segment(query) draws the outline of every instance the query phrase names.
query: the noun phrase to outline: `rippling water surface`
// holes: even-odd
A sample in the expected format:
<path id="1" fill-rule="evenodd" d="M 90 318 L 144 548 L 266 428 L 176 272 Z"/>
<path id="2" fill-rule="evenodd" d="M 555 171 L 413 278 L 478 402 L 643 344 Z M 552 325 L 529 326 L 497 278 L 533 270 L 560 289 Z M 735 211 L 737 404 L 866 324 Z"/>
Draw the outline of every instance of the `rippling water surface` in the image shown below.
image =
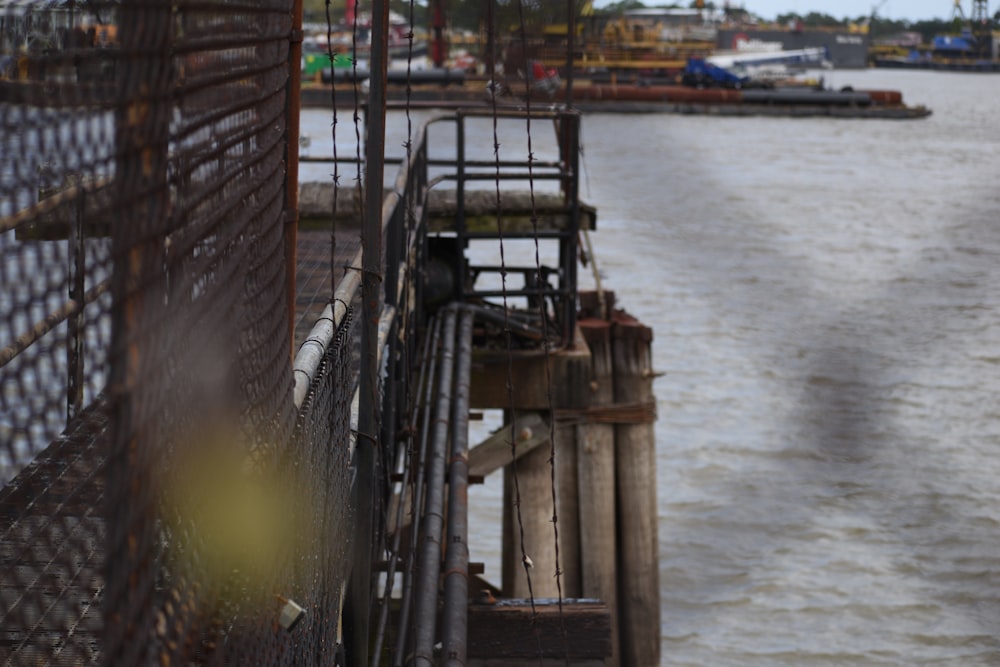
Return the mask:
<path id="1" fill-rule="evenodd" d="M 663 664 L 707 667 L 769 665 L 1000 665 L 1000 221 L 1000 76 L 872 71 L 826 73 L 828 85 L 902 89 L 907 102 L 928 104 L 935 115 L 920 121 L 589 115 L 584 118 L 585 198 L 598 207 L 597 258 L 607 286 L 618 292 L 621 303 L 655 330 L 658 453 Z M 491 480 L 474 501 L 474 523 L 499 527 L 499 485 Z M 492 559 L 500 548 L 496 529 L 477 537 L 475 559 Z M 388 144 L 397 146 L 402 124 L 395 122 Z M 320 135 L 330 123 L 320 116 L 311 126 Z M 519 150 L 514 137 L 501 150 Z"/>
<path id="2" fill-rule="evenodd" d="M 584 118 L 589 200 L 599 208 L 598 258 L 607 282 L 628 308 L 653 327 L 659 409 L 658 444 L 663 656 L 664 665 L 1000 665 L 1000 293 L 1000 76 L 872 72 L 833 72 L 832 84 L 902 89 L 908 102 L 928 104 L 936 112 L 930 119 L 913 122 L 594 115 Z"/>

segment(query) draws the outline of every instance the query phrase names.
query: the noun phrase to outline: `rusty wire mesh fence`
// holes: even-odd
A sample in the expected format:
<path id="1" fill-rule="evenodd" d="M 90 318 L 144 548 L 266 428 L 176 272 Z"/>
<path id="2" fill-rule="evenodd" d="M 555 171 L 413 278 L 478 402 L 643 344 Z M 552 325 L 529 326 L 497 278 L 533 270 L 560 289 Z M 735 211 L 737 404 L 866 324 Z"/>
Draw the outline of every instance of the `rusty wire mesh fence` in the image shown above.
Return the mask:
<path id="1" fill-rule="evenodd" d="M 0 625 L 0 664 L 291 664 L 333 654 L 347 549 L 347 451 L 329 444 L 348 442 L 351 330 L 348 319 L 329 349 L 302 410 L 293 404 L 290 351 L 286 160 L 290 144 L 287 127 L 292 0 L 13 1 L 0 3 Z M 293 625 L 295 604 L 306 610 L 304 620 Z"/>

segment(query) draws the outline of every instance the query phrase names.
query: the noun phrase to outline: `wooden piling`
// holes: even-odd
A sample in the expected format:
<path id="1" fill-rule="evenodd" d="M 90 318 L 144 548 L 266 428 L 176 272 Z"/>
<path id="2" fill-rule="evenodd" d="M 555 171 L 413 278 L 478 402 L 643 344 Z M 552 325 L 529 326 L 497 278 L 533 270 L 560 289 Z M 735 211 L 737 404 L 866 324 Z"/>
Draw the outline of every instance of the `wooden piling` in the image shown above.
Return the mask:
<path id="1" fill-rule="evenodd" d="M 581 529 L 579 509 L 577 444 L 579 428 L 571 425 L 559 426 L 558 421 L 555 433 L 556 443 L 556 471 L 558 526 L 560 553 L 559 560 L 561 571 L 562 598 L 578 598 L 582 596 L 581 547 L 580 533 Z"/>
<path id="2" fill-rule="evenodd" d="M 651 361 L 652 330 L 620 311 L 615 314 L 613 331 L 614 395 L 617 406 L 634 406 L 639 414 L 648 410 L 649 418 L 615 425 L 616 475 L 618 505 L 619 613 L 622 664 L 639 667 L 656 667 L 660 661 L 660 625 L 655 442 L 653 419 L 655 405 L 652 387 L 653 375 Z"/>
<path id="3" fill-rule="evenodd" d="M 518 598 L 538 597 L 554 597 L 557 593 L 554 579 L 551 575 L 555 561 L 555 545 L 550 521 L 551 511 L 544 510 L 551 507 L 551 489 L 549 463 L 549 448 L 544 446 L 535 449 L 505 469 L 504 492 L 504 519 L 503 590 L 506 596 Z M 525 569 L 523 557 L 527 558 L 528 565 Z M 531 584 L 529 592 L 528 579 L 529 575 Z M 524 548 L 522 553 L 522 535 Z"/>
<path id="4" fill-rule="evenodd" d="M 553 525 L 551 446 L 538 443 L 535 436 L 519 439 L 528 412 L 541 413 L 547 425 L 552 418 L 552 412 L 577 411 L 586 408 L 591 361 L 587 345 L 577 329 L 572 345 L 555 352 L 482 350 L 474 352 L 471 392 L 472 408 L 503 408 L 507 422 L 500 439 L 507 445 L 504 490 L 502 585 L 504 596 L 528 598 L 527 581 L 521 559 L 520 527 L 516 517 L 512 456 L 509 448 L 511 413 L 515 414 L 515 437 L 518 441 L 517 470 L 525 549 L 534 566 L 530 570 L 534 597 L 557 597 L 554 530 Z M 576 597 L 579 592 L 579 540 L 575 474 L 575 425 L 567 424 L 555 427 L 557 515 L 559 519 L 559 559 L 562 576 L 563 597 Z M 470 472 L 488 474 L 498 460 L 493 444 L 479 453 L 476 447 L 470 454 Z M 523 456 L 522 442 L 537 447 Z"/>
<path id="5" fill-rule="evenodd" d="M 515 404 L 506 408 L 508 421 L 516 414 L 514 430 L 507 426 L 470 453 L 470 467 L 484 474 L 505 465 L 502 589 L 504 597 L 545 599 L 557 597 L 554 531 L 552 524 L 551 446 L 535 433 L 555 418 L 556 484 L 559 544 L 564 599 L 579 596 L 606 601 L 610 610 L 608 642 L 615 648 L 604 664 L 655 667 L 660 659 L 660 613 L 655 444 L 651 357 L 652 331 L 619 310 L 610 319 L 599 314 L 614 309 L 614 293 L 580 295 L 583 306 L 574 346 L 551 357 L 516 356 L 511 361 L 481 356 L 472 393 L 479 407 Z M 532 564 L 530 592 L 522 560 L 521 537 Z M 516 389 L 512 397 L 498 389 L 509 379 Z M 508 448 L 512 436 L 519 444 L 515 463 Z M 550 377 L 554 399 L 547 398 L 545 388 Z M 520 496 L 520 523 L 517 518 L 516 494 Z M 514 491 L 515 465 L 519 495 Z"/>
<path id="6" fill-rule="evenodd" d="M 577 461 L 581 555 L 582 596 L 604 600 L 611 611 L 610 626 L 612 653 L 610 665 L 619 665 L 617 594 L 616 519 L 615 504 L 615 424 L 584 420 L 578 428 Z M 580 320 L 578 324 L 590 348 L 592 362 L 591 407 L 607 407 L 614 403 L 614 385 L 610 323 L 600 319 Z"/>
<path id="7" fill-rule="evenodd" d="M 551 450 L 547 444 L 536 448 L 505 468 L 503 553 L 502 574 L 504 595 L 517 598 L 557 598 L 559 594 L 556 577 L 556 554 L 553 524 Z M 568 465 L 575 465 L 575 428 L 571 425 L 557 425 L 555 429 L 557 473 L 557 512 L 560 522 L 559 563 L 563 576 L 561 581 L 563 597 L 577 597 L 579 588 L 579 560 L 575 474 L 572 480 L 561 480 L 559 472 Z M 522 561 L 521 538 L 523 532 L 524 551 L 531 564 L 526 574 Z M 514 464 L 516 468 L 518 493 L 515 492 Z M 518 496 L 520 503 L 520 525 L 517 514 Z M 562 491 L 572 485 L 570 495 Z M 531 579 L 531 591 L 528 590 L 528 574 Z"/>

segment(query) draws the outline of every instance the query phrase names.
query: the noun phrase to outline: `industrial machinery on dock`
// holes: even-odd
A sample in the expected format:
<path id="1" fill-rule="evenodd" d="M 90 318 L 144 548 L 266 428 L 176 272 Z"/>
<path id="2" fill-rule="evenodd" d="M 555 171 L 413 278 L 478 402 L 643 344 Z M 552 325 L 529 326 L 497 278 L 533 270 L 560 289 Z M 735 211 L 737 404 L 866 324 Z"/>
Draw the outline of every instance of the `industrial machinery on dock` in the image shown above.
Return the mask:
<path id="1" fill-rule="evenodd" d="M 955 0 L 952 11 L 952 22 L 962 28 L 957 34 L 936 35 L 931 43 L 907 48 L 898 48 L 891 52 L 879 52 L 873 56 L 872 63 L 875 67 L 950 71 L 1000 72 L 1000 40 L 995 30 L 997 21 L 989 13 L 988 0 L 972 0 L 971 12 L 967 14 L 962 7 L 962 0 Z"/>

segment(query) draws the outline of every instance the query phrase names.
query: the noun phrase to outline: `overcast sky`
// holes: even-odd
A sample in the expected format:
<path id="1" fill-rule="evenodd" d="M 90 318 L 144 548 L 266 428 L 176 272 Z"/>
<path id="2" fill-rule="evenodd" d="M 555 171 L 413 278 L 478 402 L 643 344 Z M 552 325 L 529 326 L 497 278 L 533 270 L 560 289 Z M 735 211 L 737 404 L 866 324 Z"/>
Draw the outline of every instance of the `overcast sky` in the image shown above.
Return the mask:
<path id="1" fill-rule="evenodd" d="M 884 3 L 879 0 L 730 0 L 737 6 L 743 4 L 747 10 L 759 15 L 770 18 L 782 13 L 795 12 L 803 14 L 813 11 L 829 14 L 839 18 L 846 16 L 853 17 L 870 14 L 873 7 L 881 5 L 876 15 L 886 18 L 915 20 L 951 17 L 953 0 L 888 0 Z M 963 8 L 967 14 L 971 12 L 972 0 L 962 0 Z"/>
<path id="2" fill-rule="evenodd" d="M 871 13 L 873 7 L 881 5 L 877 12 L 880 17 L 899 20 L 906 19 L 915 21 L 925 19 L 939 18 L 948 19 L 952 12 L 953 0 L 887 0 L 883 4 L 882 0 L 729 0 L 733 6 L 744 6 L 748 11 L 766 18 L 773 18 L 780 14 L 795 12 L 803 15 L 813 11 L 828 14 L 838 18 L 849 17 L 853 18 Z M 967 15 L 971 12 L 973 0 L 961 0 L 962 6 Z M 646 6 L 671 3 L 657 0 L 643 0 Z M 612 0 L 595 0 L 595 7 L 607 4 Z M 991 15 L 996 9 L 998 4 L 994 1 L 990 3 Z M 678 4 L 688 5 L 687 1 L 681 0 Z M 720 7 L 724 0 L 715 0 Z"/>

